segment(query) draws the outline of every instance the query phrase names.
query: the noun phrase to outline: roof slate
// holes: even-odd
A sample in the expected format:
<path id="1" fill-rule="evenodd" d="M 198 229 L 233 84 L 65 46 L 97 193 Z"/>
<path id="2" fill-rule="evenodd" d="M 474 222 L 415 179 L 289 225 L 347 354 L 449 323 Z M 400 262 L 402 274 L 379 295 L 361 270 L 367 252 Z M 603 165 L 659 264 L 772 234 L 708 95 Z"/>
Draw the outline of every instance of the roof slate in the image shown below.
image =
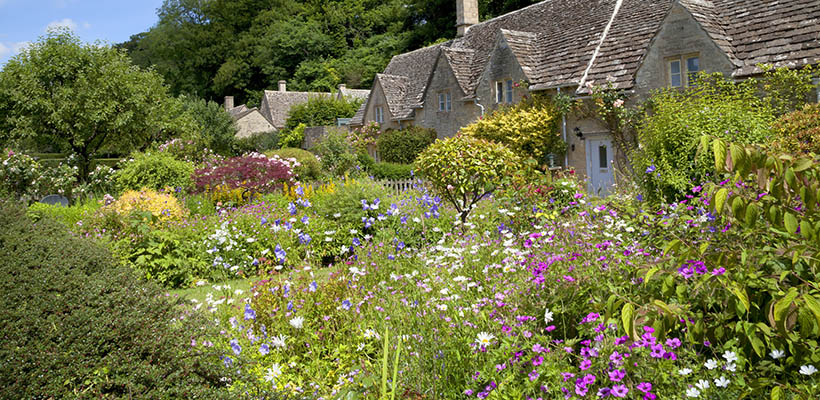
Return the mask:
<path id="1" fill-rule="evenodd" d="M 362 89 L 354 89 L 344 88 L 339 90 L 339 94 L 346 98 L 364 99 L 365 100 L 367 99 L 370 93 L 370 90 Z"/>

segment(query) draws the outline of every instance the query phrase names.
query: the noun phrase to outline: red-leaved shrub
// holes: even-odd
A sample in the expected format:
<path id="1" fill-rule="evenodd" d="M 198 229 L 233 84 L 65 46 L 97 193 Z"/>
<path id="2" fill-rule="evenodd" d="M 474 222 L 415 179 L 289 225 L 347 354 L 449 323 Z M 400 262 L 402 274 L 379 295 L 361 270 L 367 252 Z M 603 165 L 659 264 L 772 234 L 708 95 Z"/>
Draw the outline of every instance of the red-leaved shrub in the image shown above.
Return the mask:
<path id="1" fill-rule="evenodd" d="M 281 188 L 284 182 L 292 183 L 294 177 L 293 168 L 299 165 L 295 160 L 280 158 L 276 156 L 270 157 L 256 153 L 217 161 L 203 168 L 198 169 L 193 173 L 197 192 L 202 192 L 214 190 L 218 187 L 226 187 L 230 189 L 240 188 L 249 190 L 255 193 L 268 193 Z"/>

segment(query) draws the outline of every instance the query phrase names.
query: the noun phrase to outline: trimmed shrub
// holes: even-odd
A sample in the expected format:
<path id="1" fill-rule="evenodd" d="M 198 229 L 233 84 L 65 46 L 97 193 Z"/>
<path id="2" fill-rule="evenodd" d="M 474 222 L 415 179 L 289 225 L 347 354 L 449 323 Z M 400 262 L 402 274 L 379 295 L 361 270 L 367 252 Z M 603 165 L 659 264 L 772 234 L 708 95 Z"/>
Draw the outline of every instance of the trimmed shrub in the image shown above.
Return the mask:
<path id="1" fill-rule="evenodd" d="M 369 170 L 372 176 L 376 179 L 396 180 L 409 179 L 413 176 L 413 164 L 402 164 L 381 162 L 379 163 L 375 163 Z"/>
<path id="2" fill-rule="evenodd" d="M 311 150 L 320 157 L 322 168 L 335 176 L 341 177 L 350 172 L 357 166 L 357 157 L 354 148 L 348 138 L 347 133 L 339 129 L 331 129 L 325 136 L 321 138 Z"/>
<path id="3" fill-rule="evenodd" d="M 784 151 L 790 153 L 799 153 L 804 154 L 809 153 L 820 154 L 820 104 L 815 103 L 813 104 L 806 104 L 802 109 L 783 115 L 773 125 L 773 130 L 777 139 L 773 142 Z"/>
<path id="4" fill-rule="evenodd" d="M 0 399 L 34 398 L 229 398 L 220 377 L 232 377 L 232 372 L 223 368 L 216 357 L 206 355 L 204 347 L 191 347 L 191 339 L 200 340 L 207 332 L 199 328 L 206 325 L 196 313 L 180 319 L 180 309 L 153 285 L 141 283 L 128 268 L 120 268 L 105 250 L 92 242 L 69 234 L 64 226 L 46 218 L 35 224 L 28 219 L 23 208 L 11 202 L 0 200 L 0 272 L 5 277 L 0 284 L 0 386 Z"/>
<path id="5" fill-rule="evenodd" d="M 145 189 L 140 191 L 127 191 L 108 207 L 121 216 L 127 216 L 136 211 L 149 213 L 160 221 L 181 220 L 187 213 L 172 194 L 160 193 L 150 189 Z"/>
<path id="6" fill-rule="evenodd" d="M 246 138 L 236 139 L 234 147 L 234 154 L 243 154 L 255 152 L 261 153 L 278 147 L 279 135 L 278 131 L 273 130 L 266 132 L 262 132 Z"/>
<path id="7" fill-rule="evenodd" d="M 129 161 L 114 175 L 118 189 L 122 191 L 146 188 L 157 190 L 161 190 L 168 187 L 186 189 L 192 185 L 191 177 L 194 171 L 194 166 L 190 163 L 173 158 L 169 153 L 134 153 Z"/>
<path id="8" fill-rule="evenodd" d="M 376 142 L 379 153 L 383 161 L 392 163 L 405 164 L 409 164 L 415 161 L 416 157 L 428 146 L 436 140 L 437 134 L 435 130 L 414 126 L 401 130 L 395 130 L 389 129 L 380 134 Z"/>
<path id="9" fill-rule="evenodd" d="M 294 172 L 300 181 L 311 181 L 318 180 L 322 175 L 321 165 L 315 155 L 308 151 L 296 148 L 285 148 L 278 150 L 270 151 L 265 154 L 269 157 L 277 156 L 283 159 L 293 158 L 300 164 L 294 167 Z"/>

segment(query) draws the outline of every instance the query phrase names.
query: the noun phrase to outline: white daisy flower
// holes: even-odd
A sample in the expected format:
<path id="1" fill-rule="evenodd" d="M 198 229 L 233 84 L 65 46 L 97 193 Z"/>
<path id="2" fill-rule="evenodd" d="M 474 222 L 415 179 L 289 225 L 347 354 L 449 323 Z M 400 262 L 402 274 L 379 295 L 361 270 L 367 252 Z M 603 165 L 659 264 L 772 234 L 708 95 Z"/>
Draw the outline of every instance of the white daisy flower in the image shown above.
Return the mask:
<path id="1" fill-rule="evenodd" d="M 809 376 L 812 375 L 817 372 L 817 370 L 813 365 L 809 364 L 810 365 L 804 365 L 800 367 L 799 373 L 805 375 Z"/>
<path id="2" fill-rule="evenodd" d="M 721 376 L 720 378 L 714 380 L 714 382 L 717 387 L 723 388 L 727 388 L 731 381 L 726 378 L 725 376 Z"/>
<path id="3" fill-rule="evenodd" d="M 783 350 L 775 349 L 776 350 L 772 350 L 770 354 L 769 354 L 771 358 L 775 359 L 779 359 L 785 356 L 785 352 Z"/>
<path id="4" fill-rule="evenodd" d="M 289 321 L 290 325 L 297 329 L 302 329 L 303 327 L 304 321 L 304 317 L 300 316 L 294 318 Z"/>
<path id="5" fill-rule="evenodd" d="M 282 372 L 281 367 L 278 363 L 274 363 L 271 367 L 267 369 L 267 372 L 264 378 L 265 380 L 269 382 L 273 381 L 277 377 L 281 376 Z"/>
<path id="6" fill-rule="evenodd" d="M 492 335 L 488 333 L 484 332 L 480 332 L 477 336 L 476 343 L 480 346 L 488 346 L 495 337 Z"/>

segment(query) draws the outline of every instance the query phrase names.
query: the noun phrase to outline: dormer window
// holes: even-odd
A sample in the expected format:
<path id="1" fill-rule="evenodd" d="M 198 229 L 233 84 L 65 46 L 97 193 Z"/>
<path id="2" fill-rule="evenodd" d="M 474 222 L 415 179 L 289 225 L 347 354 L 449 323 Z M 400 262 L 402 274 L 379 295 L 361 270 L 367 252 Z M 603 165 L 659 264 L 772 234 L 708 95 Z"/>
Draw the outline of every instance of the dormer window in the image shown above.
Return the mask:
<path id="1" fill-rule="evenodd" d="M 698 53 L 667 58 L 667 71 L 668 83 L 670 87 L 687 87 L 696 85 L 697 74 L 701 71 Z"/>
<path id="2" fill-rule="evenodd" d="M 500 80 L 495 82 L 496 99 L 496 103 L 500 104 L 505 103 L 511 104 L 513 101 L 513 82 L 510 78 L 506 80 Z"/>
<path id="3" fill-rule="evenodd" d="M 448 92 L 443 92 L 438 94 L 439 106 L 439 112 L 448 112 L 452 110 L 452 103 L 451 94 Z"/>

